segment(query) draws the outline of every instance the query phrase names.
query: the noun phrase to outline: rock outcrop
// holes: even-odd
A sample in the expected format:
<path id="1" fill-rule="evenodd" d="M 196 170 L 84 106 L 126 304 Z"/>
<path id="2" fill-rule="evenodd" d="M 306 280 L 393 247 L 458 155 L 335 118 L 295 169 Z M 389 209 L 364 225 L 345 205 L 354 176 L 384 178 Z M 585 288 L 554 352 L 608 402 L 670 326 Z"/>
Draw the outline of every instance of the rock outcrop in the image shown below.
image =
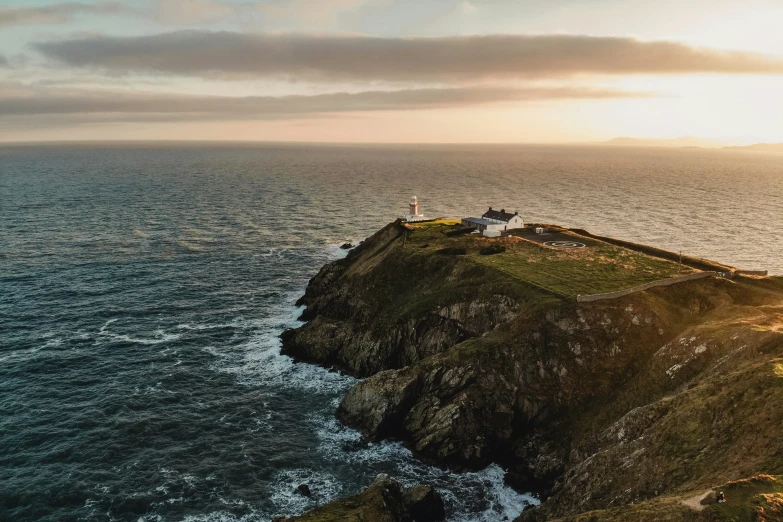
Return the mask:
<path id="1" fill-rule="evenodd" d="M 422 485 L 407 488 L 385 475 L 379 475 L 373 484 L 360 493 L 330 503 L 299 516 L 291 517 L 278 517 L 275 522 L 440 522 L 446 519 L 443 501 L 439 494 L 430 486 Z"/>
<path id="2" fill-rule="evenodd" d="M 325 266 L 311 282 L 300 304 L 306 305 L 303 327 L 283 333 L 283 351 L 299 359 L 332 366 L 365 378 L 345 395 L 336 413 L 339 419 L 374 440 L 389 438 L 402 440 L 422 458 L 457 469 L 477 469 L 496 461 L 508 470 L 507 480 L 515 486 L 553 498 L 523 516 L 527 520 L 547 520 L 707 487 L 757 473 L 783 473 L 783 367 L 778 358 L 783 357 L 783 283 L 773 278 L 728 280 L 712 278 L 659 288 L 613 300 L 579 304 L 468 255 L 487 247 L 474 238 L 431 232 L 418 236 L 395 222 L 365 241 L 344 259 Z"/>

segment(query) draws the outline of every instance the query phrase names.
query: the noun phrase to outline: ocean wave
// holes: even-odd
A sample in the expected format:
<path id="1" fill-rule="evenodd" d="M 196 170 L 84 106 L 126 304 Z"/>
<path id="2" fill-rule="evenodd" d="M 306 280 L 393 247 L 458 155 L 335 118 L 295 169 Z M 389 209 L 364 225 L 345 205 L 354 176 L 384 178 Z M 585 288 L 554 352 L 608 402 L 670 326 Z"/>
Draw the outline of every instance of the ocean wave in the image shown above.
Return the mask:
<path id="1" fill-rule="evenodd" d="M 181 334 L 167 334 L 161 330 L 157 330 L 153 332 L 154 338 L 140 338 L 134 337 L 124 334 L 115 334 L 109 333 L 105 334 L 113 340 L 118 341 L 146 345 L 156 345 L 177 340 L 181 338 Z"/>
<path id="2" fill-rule="evenodd" d="M 119 319 L 115 318 L 106 321 L 98 330 L 98 336 L 110 339 L 114 341 L 146 345 L 155 345 L 175 341 L 181 338 L 182 334 L 178 333 L 167 333 L 162 329 L 157 329 L 152 332 L 152 337 L 143 338 L 139 337 L 135 337 L 125 334 L 119 334 L 109 331 L 109 326 L 118 321 Z"/>
<path id="3" fill-rule="evenodd" d="M 268 316 L 240 323 L 244 326 L 250 326 L 256 330 L 247 341 L 229 350 L 223 351 L 213 347 L 204 347 L 206 351 L 221 358 L 215 369 L 235 375 L 240 384 L 257 386 L 261 385 L 304 390 L 315 393 L 333 393 L 345 390 L 356 382 L 355 378 L 314 365 L 303 363 L 297 363 L 291 358 L 280 353 L 281 345 L 280 335 L 285 329 L 298 327 L 305 323 L 298 320 L 305 308 L 295 306 L 296 301 L 303 291 L 299 290 L 284 294 L 277 312 Z"/>
<path id="4" fill-rule="evenodd" d="M 211 513 L 195 515 L 188 515 L 183 518 L 183 522 L 256 522 L 263 521 L 268 522 L 270 517 L 252 512 L 250 514 L 239 516 L 223 511 L 216 511 Z M 139 522 L 148 522 L 144 519 L 139 519 Z"/>
<path id="5" fill-rule="evenodd" d="M 282 470 L 274 476 L 275 490 L 270 499 L 273 505 L 273 509 L 277 514 L 296 515 L 314 507 L 326 503 L 342 496 L 344 492 L 344 488 L 339 479 L 329 473 L 310 469 L 299 468 Z M 307 484 L 311 491 L 311 497 L 305 497 L 295 490 L 301 484 Z"/>
<path id="6" fill-rule="evenodd" d="M 215 366 L 218 371 L 233 374 L 240 384 L 255 386 L 259 385 L 306 390 L 313 393 L 334 393 L 346 389 L 356 382 L 354 378 L 313 365 L 294 362 L 291 358 L 280 353 L 281 342 L 276 331 L 258 334 L 229 353 L 219 352 L 213 349 L 212 353 L 218 353 L 223 360 Z M 237 357 L 237 351 L 242 355 Z"/>

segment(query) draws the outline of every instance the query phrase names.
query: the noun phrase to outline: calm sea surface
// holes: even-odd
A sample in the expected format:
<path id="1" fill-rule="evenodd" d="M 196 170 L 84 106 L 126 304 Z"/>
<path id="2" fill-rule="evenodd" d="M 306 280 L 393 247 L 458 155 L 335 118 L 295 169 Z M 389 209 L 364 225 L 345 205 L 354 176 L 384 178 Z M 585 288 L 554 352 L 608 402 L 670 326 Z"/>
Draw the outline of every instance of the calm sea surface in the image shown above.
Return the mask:
<path id="1" fill-rule="evenodd" d="M 454 521 L 498 520 L 516 515 L 530 498 L 505 488 L 498 466 L 463 476 L 422 465 L 397 443 L 368 444 L 333 419 L 334 407 L 355 380 L 311 365 L 295 364 L 279 354 L 279 332 L 297 324 L 294 302 L 321 265 L 341 255 L 340 243 L 360 240 L 405 211 L 408 198 L 416 193 L 426 214 L 458 216 L 481 213 L 487 206 L 519 211 L 526 220 L 559 223 L 709 258 L 744 268 L 783 271 L 783 157 L 721 151 L 512 146 L 366 147 L 267 145 L 0 146 L 0 520 L 256 521 L 296 513 L 366 486 L 381 471 L 408 483 L 431 482 L 443 492 Z M 308 483 L 315 494 L 310 500 L 293 493 L 299 483 Z"/>

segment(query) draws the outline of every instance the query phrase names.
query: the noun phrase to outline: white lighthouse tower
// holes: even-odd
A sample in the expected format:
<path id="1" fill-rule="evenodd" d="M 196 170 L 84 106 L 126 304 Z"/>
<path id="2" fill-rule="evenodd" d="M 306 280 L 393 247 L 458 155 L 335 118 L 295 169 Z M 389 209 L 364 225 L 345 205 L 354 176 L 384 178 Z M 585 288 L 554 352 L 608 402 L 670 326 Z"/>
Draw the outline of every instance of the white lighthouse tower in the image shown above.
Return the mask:
<path id="1" fill-rule="evenodd" d="M 409 213 L 404 216 L 403 219 L 408 222 L 426 220 L 425 216 L 420 212 L 418 200 L 415 195 L 410 198 L 409 205 Z"/>
<path id="2" fill-rule="evenodd" d="M 415 195 L 411 197 L 409 205 L 409 214 L 412 216 L 416 217 L 420 215 L 418 201 L 416 196 Z"/>

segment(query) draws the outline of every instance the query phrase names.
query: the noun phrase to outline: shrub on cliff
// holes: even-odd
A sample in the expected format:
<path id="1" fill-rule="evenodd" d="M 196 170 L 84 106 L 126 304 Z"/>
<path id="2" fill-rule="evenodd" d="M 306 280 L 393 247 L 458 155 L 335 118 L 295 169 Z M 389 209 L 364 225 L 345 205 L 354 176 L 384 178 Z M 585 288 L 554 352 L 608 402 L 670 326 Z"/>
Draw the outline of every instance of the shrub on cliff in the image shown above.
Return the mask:
<path id="1" fill-rule="evenodd" d="M 435 253 L 442 255 L 447 255 L 451 256 L 458 255 L 466 255 L 468 251 L 464 248 L 458 247 L 448 247 L 440 249 Z"/>
<path id="2" fill-rule="evenodd" d="M 445 236 L 451 237 L 468 234 L 472 233 L 475 229 L 476 228 L 470 227 L 462 227 L 456 229 L 445 232 Z"/>
<path id="3" fill-rule="evenodd" d="M 499 245 L 489 245 L 491 246 L 484 247 L 479 250 L 479 255 L 493 255 L 505 252 L 507 247 Z"/>

